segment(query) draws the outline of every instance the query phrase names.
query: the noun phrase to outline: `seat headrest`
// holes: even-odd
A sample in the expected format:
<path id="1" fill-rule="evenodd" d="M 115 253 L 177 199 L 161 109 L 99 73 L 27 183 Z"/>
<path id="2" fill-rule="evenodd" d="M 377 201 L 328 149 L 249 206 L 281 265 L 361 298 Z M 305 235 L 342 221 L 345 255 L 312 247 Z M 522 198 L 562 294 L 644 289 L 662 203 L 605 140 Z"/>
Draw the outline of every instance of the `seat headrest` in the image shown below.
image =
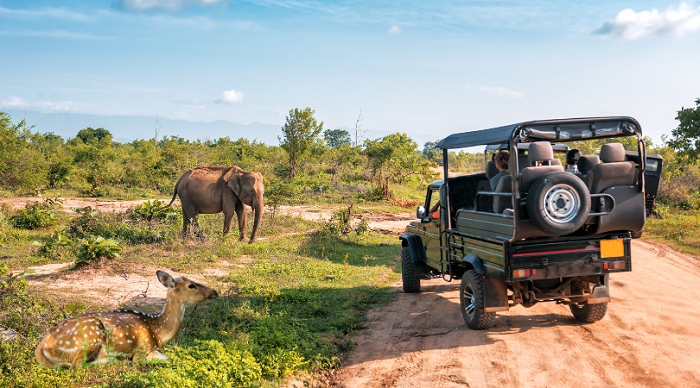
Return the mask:
<path id="1" fill-rule="evenodd" d="M 490 180 L 493 177 L 499 172 L 495 164 L 495 162 L 491 161 L 490 160 L 487 164 L 485 174 L 486 174 L 486 178 Z"/>
<path id="2" fill-rule="evenodd" d="M 544 141 L 530 143 L 528 150 L 528 160 L 531 164 L 537 161 L 551 160 L 554 158 L 551 143 Z"/>
<path id="3" fill-rule="evenodd" d="M 592 171 L 595 165 L 600 164 L 600 159 L 598 155 L 584 155 L 579 158 L 577 166 L 578 170 L 581 174 L 585 174 L 590 171 Z"/>
<path id="4" fill-rule="evenodd" d="M 602 146 L 600 153 L 600 160 L 606 163 L 613 162 L 620 162 L 625 161 L 625 153 L 624 146 L 620 143 L 610 143 Z"/>

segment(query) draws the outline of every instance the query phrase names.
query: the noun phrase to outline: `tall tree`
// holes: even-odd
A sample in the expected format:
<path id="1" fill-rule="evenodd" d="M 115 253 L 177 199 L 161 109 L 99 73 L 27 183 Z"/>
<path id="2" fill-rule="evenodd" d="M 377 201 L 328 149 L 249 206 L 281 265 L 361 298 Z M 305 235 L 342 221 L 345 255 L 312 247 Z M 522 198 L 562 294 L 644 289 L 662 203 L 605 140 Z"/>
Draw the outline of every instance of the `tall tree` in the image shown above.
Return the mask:
<path id="1" fill-rule="evenodd" d="M 111 141 L 112 135 L 107 129 L 101 128 L 94 129 L 88 126 L 87 128 L 80 130 L 75 137 L 83 141 L 83 143 L 88 143 L 94 139 L 98 142 L 104 139 L 107 139 L 107 141 Z"/>
<path id="2" fill-rule="evenodd" d="M 681 108 L 677 113 L 676 119 L 679 123 L 678 127 L 672 131 L 672 137 L 668 144 L 673 148 L 680 151 L 682 155 L 687 156 L 690 160 L 694 161 L 700 158 L 700 99 L 696 99 L 696 108 Z"/>
<path id="3" fill-rule="evenodd" d="M 417 145 L 407 134 L 395 133 L 376 140 L 365 140 L 365 152 L 371 164 L 373 175 L 382 191 L 384 198 L 390 199 L 392 195 L 389 185 L 389 181 L 402 182 L 411 174 L 429 175 L 432 172 L 429 170 L 430 162 L 423 158 L 420 152 L 416 151 Z"/>
<path id="4" fill-rule="evenodd" d="M 278 138 L 280 145 L 287 153 L 289 157 L 290 169 L 290 175 L 293 180 L 295 178 L 299 163 L 304 160 L 310 149 L 313 144 L 319 142 L 318 138 L 323 129 L 323 121 L 319 124 L 313 116 L 315 111 L 308 107 L 302 110 L 297 108 L 290 110 L 289 114 L 286 119 L 286 123 L 282 128 L 283 136 Z"/>
<path id="5" fill-rule="evenodd" d="M 339 129 L 330 129 L 323 132 L 324 137 L 327 144 L 330 148 L 336 148 L 342 145 L 350 145 L 352 144 L 350 135 L 348 131 Z"/>

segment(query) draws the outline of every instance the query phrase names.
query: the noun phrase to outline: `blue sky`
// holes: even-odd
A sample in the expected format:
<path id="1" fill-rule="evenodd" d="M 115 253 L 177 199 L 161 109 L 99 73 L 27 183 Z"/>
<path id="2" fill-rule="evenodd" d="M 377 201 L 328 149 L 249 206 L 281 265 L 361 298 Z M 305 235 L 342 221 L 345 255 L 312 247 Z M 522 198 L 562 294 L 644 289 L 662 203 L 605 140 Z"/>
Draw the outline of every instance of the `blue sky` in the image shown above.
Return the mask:
<path id="1" fill-rule="evenodd" d="M 227 120 L 244 124 L 255 122 L 282 125 L 290 108 L 310 106 L 327 128 L 353 128 L 361 110 L 363 128 L 434 136 L 435 140 L 453 133 L 535 119 L 628 114 L 638 119 L 645 131 L 657 141 L 676 126 L 675 113 L 682 107 L 694 107 L 694 100 L 700 97 L 700 2 L 636 1 L 445 1 L 434 4 L 422 1 L 347 1 L 257 0 L 247 1 L 199 0 L 27 1 L 0 1 L 0 109 L 157 117 L 195 121 Z"/>

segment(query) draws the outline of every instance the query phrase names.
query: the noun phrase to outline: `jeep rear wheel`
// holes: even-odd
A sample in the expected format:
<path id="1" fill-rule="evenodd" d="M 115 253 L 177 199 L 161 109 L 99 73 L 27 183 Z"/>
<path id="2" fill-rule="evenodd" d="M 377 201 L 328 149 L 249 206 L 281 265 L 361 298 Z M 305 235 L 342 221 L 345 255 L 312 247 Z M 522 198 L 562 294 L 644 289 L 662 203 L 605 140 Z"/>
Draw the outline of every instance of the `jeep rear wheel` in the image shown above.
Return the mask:
<path id="1" fill-rule="evenodd" d="M 586 323 L 590 323 L 595 322 L 601 320 L 605 316 L 607 309 L 607 305 L 608 303 L 590 304 L 586 302 L 575 304 L 570 304 L 569 306 L 572 313 L 576 319 L 580 322 Z"/>
<path id="2" fill-rule="evenodd" d="M 421 279 L 417 278 L 418 273 L 418 269 L 416 265 L 412 260 L 409 246 L 403 246 L 401 250 L 402 274 L 403 288 L 404 292 L 409 293 L 415 293 L 420 291 L 420 280 Z"/>
<path id="3" fill-rule="evenodd" d="M 542 230 L 548 233 L 556 235 L 566 235 L 574 232 L 583 226 L 590 211 L 590 195 L 586 186 L 581 179 L 570 173 L 562 172 L 553 172 L 544 175 L 533 183 L 527 196 L 527 201 L 526 205 L 528 214 L 532 222 Z"/>
<path id="4" fill-rule="evenodd" d="M 484 275 L 480 274 L 474 270 L 470 270 L 465 272 L 462 278 L 460 288 L 460 302 L 462 315 L 468 327 L 476 330 L 485 329 L 491 326 L 495 317 L 495 313 L 484 313 L 485 305 L 483 279 Z"/>

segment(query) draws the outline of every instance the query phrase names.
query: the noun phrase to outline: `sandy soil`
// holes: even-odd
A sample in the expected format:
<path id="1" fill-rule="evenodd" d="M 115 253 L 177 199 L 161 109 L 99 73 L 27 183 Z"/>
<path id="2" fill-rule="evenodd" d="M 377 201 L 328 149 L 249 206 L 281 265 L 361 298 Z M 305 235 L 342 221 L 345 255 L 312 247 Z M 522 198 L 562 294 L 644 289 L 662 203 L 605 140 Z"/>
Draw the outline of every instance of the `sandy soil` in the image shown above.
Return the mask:
<path id="1" fill-rule="evenodd" d="M 420 294 L 400 294 L 391 304 L 370 313 L 371 324 L 367 333 L 356 337 L 357 348 L 345 362 L 345 367 L 335 374 L 332 385 L 339 387 L 637 387 L 700 387 L 700 330 L 700 316 L 695 308 L 698 292 L 700 261 L 696 258 L 671 251 L 664 247 L 638 241 L 633 242 L 633 272 L 611 275 L 612 299 L 606 317 L 597 323 L 584 325 L 575 321 L 566 305 L 540 304 L 529 309 L 519 306 L 498 314 L 493 328 L 481 331 L 469 330 L 460 314 L 458 280 L 448 284 L 441 279 L 422 281 Z"/>
<path id="2" fill-rule="evenodd" d="M 80 208 L 90 206 L 98 211 L 110 213 L 113 212 L 124 212 L 128 209 L 134 206 L 139 205 L 150 200 L 131 200 L 127 201 L 107 200 L 99 200 L 96 198 L 74 198 L 68 197 L 63 204 L 63 212 L 73 212 L 70 208 Z M 23 208 L 30 202 L 42 202 L 45 198 L 37 197 L 15 197 L 11 198 L 0 198 L 0 204 L 5 204 L 16 209 Z M 171 198 L 165 199 L 158 199 L 162 202 L 169 203 Z M 179 199 L 175 199 L 174 205 L 180 205 Z"/>

